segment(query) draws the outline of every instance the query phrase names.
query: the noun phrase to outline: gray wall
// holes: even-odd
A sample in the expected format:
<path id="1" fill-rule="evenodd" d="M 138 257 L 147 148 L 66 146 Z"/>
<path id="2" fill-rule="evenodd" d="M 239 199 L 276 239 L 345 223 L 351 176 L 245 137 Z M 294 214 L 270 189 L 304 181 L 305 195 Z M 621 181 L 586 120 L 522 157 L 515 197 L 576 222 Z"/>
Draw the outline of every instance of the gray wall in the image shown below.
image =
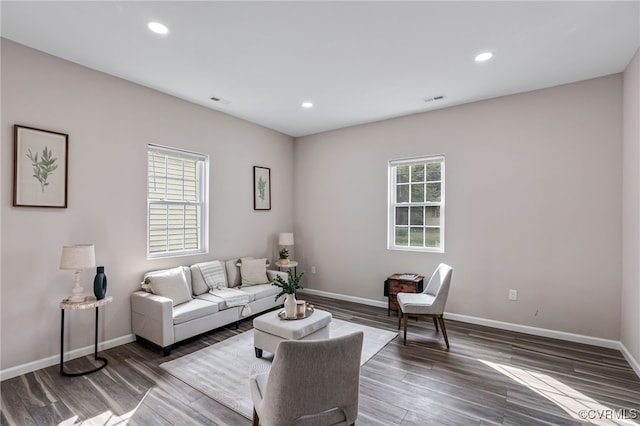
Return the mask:
<path id="1" fill-rule="evenodd" d="M 59 354 L 59 302 L 71 293 L 74 273 L 58 269 L 62 245 L 72 243 L 95 243 L 97 263 L 105 266 L 108 279 L 108 294 L 114 297 L 113 303 L 102 309 L 101 338 L 107 341 L 131 334 L 129 296 L 137 289 L 144 271 L 211 259 L 225 259 L 245 255 L 275 255 L 277 233 L 291 229 L 293 221 L 293 139 L 279 133 L 77 65 L 36 51 L 2 39 L 2 147 L 1 151 L 2 209 L 1 331 L 2 335 L 1 370 Z M 146 151 L 148 142 L 210 154 L 210 253 L 206 255 L 147 261 L 146 256 Z M 13 127 L 15 123 L 69 134 L 69 181 L 67 209 L 52 209 L 12 207 Z M 65 350 L 87 347 L 93 343 L 93 316 L 91 312 L 71 312 Z M 272 168 L 272 211 L 253 211 L 252 176 L 254 164 Z M 81 274 L 85 292 L 91 295 L 94 270 Z"/>
<path id="2" fill-rule="evenodd" d="M 621 277 L 622 135 L 622 73 L 611 76 L 305 137 L 295 141 L 295 233 L 303 249 L 297 255 L 307 273 L 306 286 L 315 290 L 384 302 L 382 283 L 393 272 L 415 272 L 429 276 L 440 261 L 455 267 L 447 312 L 617 341 L 620 337 Z M 444 254 L 388 251 L 386 247 L 387 211 L 387 161 L 392 159 L 443 153 L 446 157 L 446 241 Z M 508 289 L 518 289 L 519 301 L 507 300 Z M 317 268 L 315 276 L 309 273 L 311 265 Z"/>
<path id="3" fill-rule="evenodd" d="M 621 341 L 640 366 L 640 308 L 640 253 L 640 49 L 624 73 L 624 118 L 623 175 L 623 277 L 622 284 Z"/>
<path id="4" fill-rule="evenodd" d="M 73 273 L 57 269 L 63 243 L 94 242 L 98 262 L 105 265 L 114 302 L 103 310 L 102 337 L 116 341 L 131 334 L 129 296 L 146 270 L 243 255 L 275 255 L 277 232 L 295 229 L 295 255 L 305 273 L 305 287 L 383 304 L 382 281 L 391 272 L 413 271 L 428 275 L 441 260 L 456 267 L 447 312 L 493 320 L 621 341 L 636 360 L 640 360 L 640 277 L 637 260 L 640 256 L 640 146 L 638 53 L 624 75 L 618 75 L 310 136 L 295 141 L 278 133 L 2 40 L 1 203 L 0 216 L 1 370 L 57 357 L 59 350 L 59 301 L 70 293 Z M 206 153 L 211 156 L 210 254 L 204 256 L 148 261 L 145 256 L 146 143 L 157 143 Z M 396 252 L 386 250 L 387 160 L 442 152 L 447 158 L 447 230 L 445 254 Z M 69 209 L 12 208 L 12 127 L 15 123 L 70 133 Z M 252 165 L 272 167 L 273 203 L 270 213 L 252 210 Z M 67 350 L 92 345 L 92 315 L 73 313 Z M 517 303 L 506 300 L 510 287 L 520 291 Z M 88 294 L 93 274 L 90 270 L 81 277 Z"/>

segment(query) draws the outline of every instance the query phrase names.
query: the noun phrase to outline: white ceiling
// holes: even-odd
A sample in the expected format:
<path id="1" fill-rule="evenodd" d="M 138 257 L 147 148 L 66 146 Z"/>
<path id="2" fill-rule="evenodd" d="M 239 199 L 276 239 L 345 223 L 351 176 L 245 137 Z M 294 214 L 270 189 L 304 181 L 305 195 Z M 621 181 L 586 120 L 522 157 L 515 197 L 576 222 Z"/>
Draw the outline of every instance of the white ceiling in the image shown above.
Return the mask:
<path id="1" fill-rule="evenodd" d="M 622 2 L 599 1 L 579 2 L 438 2 L 294 1 L 284 2 L 207 1 L 115 2 L 1 2 L 1 36 L 60 57 L 259 124 L 295 137 L 464 103 L 622 72 L 640 44 L 640 4 L 638 0 Z M 152 19 L 168 25 L 170 33 L 161 37 L 145 28 Z M 496 55 L 487 63 L 474 63 L 474 55 L 487 49 Z M 425 98 L 444 94 L 445 100 L 425 102 Z M 302 109 L 300 103 L 308 100 L 315 104 L 313 109 Z M 212 96 L 228 100 L 228 105 L 209 100 Z"/>

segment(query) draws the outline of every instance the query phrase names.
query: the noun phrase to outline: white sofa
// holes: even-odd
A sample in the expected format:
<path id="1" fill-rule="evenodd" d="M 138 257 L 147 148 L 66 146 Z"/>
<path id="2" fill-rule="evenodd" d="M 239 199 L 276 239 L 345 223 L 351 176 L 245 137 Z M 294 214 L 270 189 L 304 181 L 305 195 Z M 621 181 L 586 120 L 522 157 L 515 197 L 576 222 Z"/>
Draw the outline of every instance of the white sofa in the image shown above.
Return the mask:
<path id="1" fill-rule="evenodd" d="M 241 258 L 228 261 L 214 261 L 146 273 L 142 290 L 131 295 L 132 329 L 137 339 L 142 338 L 161 347 L 165 355 L 169 355 L 174 344 L 188 338 L 235 322 L 237 327 L 240 319 L 266 311 L 282 305 L 284 298 L 274 299 L 281 289 L 270 284 L 278 274 L 287 280 L 288 273 L 267 269 L 266 259 Z M 225 298 L 229 293 L 240 300 Z M 211 271 L 213 267 L 216 275 L 212 278 Z"/>

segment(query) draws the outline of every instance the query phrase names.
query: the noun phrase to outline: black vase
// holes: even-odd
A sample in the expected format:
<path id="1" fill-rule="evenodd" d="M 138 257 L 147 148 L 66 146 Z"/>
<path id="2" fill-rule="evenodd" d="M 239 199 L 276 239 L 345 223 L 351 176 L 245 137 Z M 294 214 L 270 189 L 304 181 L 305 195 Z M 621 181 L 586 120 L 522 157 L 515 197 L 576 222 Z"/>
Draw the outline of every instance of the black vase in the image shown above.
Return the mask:
<path id="1" fill-rule="evenodd" d="M 107 278 L 104 272 L 104 266 L 97 266 L 97 273 L 94 280 L 94 293 L 97 300 L 104 299 L 106 293 L 107 285 Z"/>

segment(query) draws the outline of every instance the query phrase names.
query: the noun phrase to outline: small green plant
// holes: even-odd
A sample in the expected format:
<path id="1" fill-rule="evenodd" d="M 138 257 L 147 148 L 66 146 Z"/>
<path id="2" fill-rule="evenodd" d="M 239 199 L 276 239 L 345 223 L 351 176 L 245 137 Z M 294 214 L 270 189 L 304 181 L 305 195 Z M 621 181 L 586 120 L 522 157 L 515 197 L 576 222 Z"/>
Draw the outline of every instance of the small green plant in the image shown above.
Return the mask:
<path id="1" fill-rule="evenodd" d="M 275 296 L 275 300 L 285 294 L 295 294 L 296 290 L 304 288 L 299 284 L 301 279 L 304 272 L 299 275 L 294 277 L 292 274 L 289 274 L 288 281 L 285 281 L 280 275 L 276 275 L 275 279 L 272 283 L 272 285 L 279 287 L 281 290 L 279 294 Z"/>
<path id="2" fill-rule="evenodd" d="M 289 256 L 289 252 L 287 248 L 285 247 L 286 248 L 282 248 L 279 253 L 279 258 L 282 259 L 287 259 Z"/>
<path id="3" fill-rule="evenodd" d="M 265 192 L 266 188 L 266 180 L 261 176 L 260 175 L 258 182 L 259 198 L 264 201 L 265 201 L 265 196 L 266 196 Z"/>
<path id="4" fill-rule="evenodd" d="M 57 169 L 58 165 L 55 164 L 58 158 L 52 157 L 52 151 L 45 146 L 42 153 L 42 157 L 38 160 L 38 153 L 33 154 L 30 148 L 26 155 L 32 162 L 33 170 L 34 172 L 33 177 L 37 179 L 40 183 L 42 193 L 46 189 L 44 188 L 50 184 L 47 180 L 50 174 Z"/>

